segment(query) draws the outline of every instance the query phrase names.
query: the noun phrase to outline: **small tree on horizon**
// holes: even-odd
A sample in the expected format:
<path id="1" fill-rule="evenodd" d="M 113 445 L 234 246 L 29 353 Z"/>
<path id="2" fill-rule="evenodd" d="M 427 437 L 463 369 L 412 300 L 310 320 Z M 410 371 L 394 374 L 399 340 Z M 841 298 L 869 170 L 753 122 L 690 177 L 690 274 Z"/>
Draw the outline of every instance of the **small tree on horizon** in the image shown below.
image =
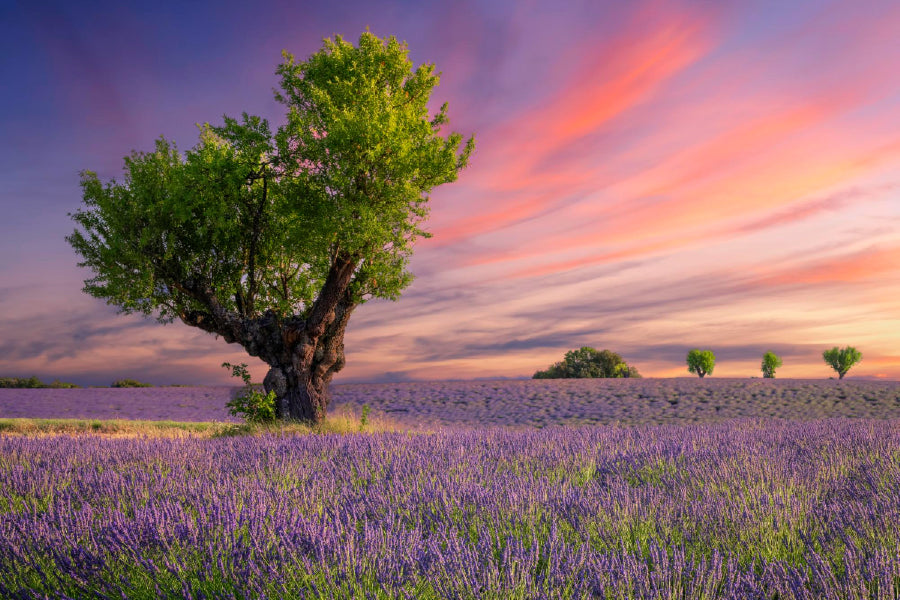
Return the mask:
<path id="1" fill-rule="evenodd" d="M 763 355 L 762 359 L 761 368 L 764 378 L 775 378 L 775 370 L 783 365 L 782 359 L 772 352 L 768 351 Z"/>
<path id="2" fill-rule="evenodd" d="M 823 352 L 823 360 L 838 373 L 839 379 L 843 379 L 847 372 L 862 359 L 862 355 L 855 347 L 847 346 L 843 348 L 839 348 L 836 346 Z"/>
<path id="3" fill-rule="evenodd" d="M 686 359 L 689 372 L 696 374 L 703 379 L 707 374 L 712 374 L 715 363 L 715 358 L 714 353 L 710 350 L 705 350 L 693 349 L 688 352 Z"/>
<path id="4" fill-rule="evenodd" d="M 129 313 L 141 313 L 168 324 L 176 319 L 238 345 L 270 366 L 263 382 L 266 392 L 276 392 L 276 418 L 321 422 L 330 403 L 329 382 L 345 365 L 344 333 L 354 308 L 372 298 L 396 300 L 413 279 L 407 267 L 416 240 L 430 235 L 420 227 L 427 216 L 429 195 L 435 187 L 455 180 L 474 150 L 474 139 L 447 130 L 447 103 L 434 112 L 428 107 L 440 77 L 430 62 L 414 68 L 405 43 L 364 32 L 356 46 L 337 35 L 304 62 L 285 52 L 276 72 L 281 81 L 274 97 L 286 110 L 286 122 L 273 133 L 267 120 L 244 113 L 241 119 L 225 117 L 223 126 L 202 125 L 198 144 L 184 154 L 162 137 L 150 153 L 133 152 L 125 161 L 125 181 L 103 184 L 94 172 L 82 172 L 83 207 L 71 216 L 81 228 L 66 238 L 95 276 L 85 281 L 83 291 Z"/>

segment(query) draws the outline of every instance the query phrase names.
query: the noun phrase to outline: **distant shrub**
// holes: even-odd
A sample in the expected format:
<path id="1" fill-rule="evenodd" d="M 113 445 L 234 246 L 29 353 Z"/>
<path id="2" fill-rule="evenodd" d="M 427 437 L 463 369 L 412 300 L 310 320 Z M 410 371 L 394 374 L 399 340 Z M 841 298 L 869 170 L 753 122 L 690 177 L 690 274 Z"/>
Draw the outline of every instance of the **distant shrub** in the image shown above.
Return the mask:
<path id="1" fill-rule="evenodd" d="M 153 384 L 140 382 L 132 379 L 122 379 L 114 381 L 111 385 L 111 387 L 116 388 L 128 388 L 149 387 L 153 387 Z"/>
<path id="2" fill-rule="evenodd" d="M 761 368 L 764 378 L 775 378 L 775 370 L 783 365 L 783 360 L 774 353 L 770 351 L 764 354 L 762 359 Z"/>
<path id="3" fill-rule="evenodd" d="M 276 417 L 275 403 L 276 395 L 274 391 L 264 393 L 254 388 L 246 364 L 233 365 L 227 362 L 223 362 L 222 367 L 231 369 L 233 376 L 241 378 L 246 386 L 244 392 L 227 403 L 231 415 L 239 416 L 252 423 L 263 423 L 274 422 Z"/>
<path id="4" fill-rule="evenodd" d="M 61 382 L 57 378 L 46 387 L 54 389 L 74 389 L 82 387 L 74 383 Z"/>
<path id="5" fill-rule="evenodd" d="M 55 380 L 50 384 L 45 384 L 35 376 L 28 378 L 12 378 L 8 377 L 0 378 L 0 388 L 79 388 L 80 386 L 70 383 L 66 383 Z"/>
<path id="6" fill-rule="evenodd" d="M 552 365 L 543 371 L 538 371 L 533 375 L 533 379 L 584 378 L 641 378 L 640 374 L 635 367 L 627 365 L 619 354 L 606 350 L 599 351 L 590 347 L 583 347 L 579 349 L 567 352 L 563 360 Z"/>
<path id="7" fill-rule="evenodd" d="M 13 387 L 24 388 L 41 388 L 46 386 L 35 376 L 33 376 L 27 379 L 21 378 L 17 379 L 17 384 Z"/>
<path id="8" fill-rule="evenodd" d="M 848 370 L 862 359 L 862 355 L 856 348 L 848 346 L 841 348 L 835 347 L 823 352 L 824 361 L 838 373 L 839 379 L 843 379 Z"/>
<path id="9" fill-rule="evenodd" d="M 697 374 L 701 378 L 713 372 L 715 361 L 715 357 L 713 352 L 709 350 L 692 349 L 688 353 L 686 359 L 689 372 Z"/>

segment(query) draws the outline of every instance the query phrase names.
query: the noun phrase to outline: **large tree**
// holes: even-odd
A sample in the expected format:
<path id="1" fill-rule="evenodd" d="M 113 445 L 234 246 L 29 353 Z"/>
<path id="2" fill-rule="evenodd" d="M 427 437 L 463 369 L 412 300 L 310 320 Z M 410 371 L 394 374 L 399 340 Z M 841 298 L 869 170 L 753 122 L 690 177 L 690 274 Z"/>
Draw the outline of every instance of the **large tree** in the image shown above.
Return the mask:
<path id="1" fill-rule="evenodd" d="M 275 98 L 287 109 L 286 121 L 273 132 L 265 119 L 244 114 L 241 119 L 226 118 L 221 126 L 202 125 L 198 145 L 183 154 L 163 138 L 150 153 L 133 152 L 125 161 L 124 181 L 102 184 L 94 172 L 82 172 L 83 207 L 70 215 L 81 228 L 66 238 L 95 276 L 85 281 L 84 292 L 118 306 L 122 312 L 152 315 L 165 324 L 177 319 L 239 345 L 271 366 L 263 382 L 266 390 L 275 392 L 277 417 L 317 422 L 326 415 L 331 377 L 344 366 L 344 332 L 353 309 L 370 298 L 396 299 L 413 278 L 406 267 L 416 238 L 429 236 L 421 227 L 432 188 L 455 180 L 474 150 L 474 139 L 443 131 L 448 122 L 446 103 L 434 113 L 427 106 L 440 77 L 430 63 L 413 68 L 406 45 L 391 37 L 383 40 L 366 31 L 355 46 L 338 36 L 326 40 L 320 50 L 301 63 L 287 52 L 276 71 L 281 82 Z"/>

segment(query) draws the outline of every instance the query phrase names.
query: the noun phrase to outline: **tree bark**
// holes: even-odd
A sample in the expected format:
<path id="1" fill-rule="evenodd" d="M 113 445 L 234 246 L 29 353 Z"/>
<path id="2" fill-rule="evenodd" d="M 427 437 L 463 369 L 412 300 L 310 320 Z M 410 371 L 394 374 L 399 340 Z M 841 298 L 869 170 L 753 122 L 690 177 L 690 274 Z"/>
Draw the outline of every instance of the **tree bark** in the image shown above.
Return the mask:
<path id="1" fill-rule="evenodd" d="M 324 419 L 330 399 L 328 388 L 329 381 L 314 377 L 309 369 L 300 370 L 290 365 L 271 367 L 264 380 L 264 385 L 266 392 L 274 391 L 276 395 L 276 414 L 279 419 L 288 419 L 314 423 L 319 423 Z"/>
<path id="2" fill-rule="evenodd" d="M 347 293 L 345 298 L 336 308 L 333 316 L 322 335 L 316 339 L 315 344 L 297 345 L 290 354 L 290 361 L 273 364 L 263 381 L 266 392 L 274 391 L 276 396 L 276 418 L 318 423 L 324 420 L 330 400 L 329 386 L 334 374 L 341 370 L 345 364 L 343 337 L 345 329 L 354 307 Z"/>
<path id="3" fill-rule="evenodd" d="M 319 424 L 324 419 L 330 400 L 329 385 L 334 375 L 345 366 L 344 333 L 355 305 L 349 285 L 356 262 L 349 260 L 337 260 L 333 266 L 321 293 L 305 321 L 286 324 L 280 331 L 280 339 L 273 340 L 272 348 L 267 349 L 264 359 L 272 366 L 264 381 L 265 392 L 274 391 L 276 396 L 276 416 L 280 419 L 290 419 Z"/>

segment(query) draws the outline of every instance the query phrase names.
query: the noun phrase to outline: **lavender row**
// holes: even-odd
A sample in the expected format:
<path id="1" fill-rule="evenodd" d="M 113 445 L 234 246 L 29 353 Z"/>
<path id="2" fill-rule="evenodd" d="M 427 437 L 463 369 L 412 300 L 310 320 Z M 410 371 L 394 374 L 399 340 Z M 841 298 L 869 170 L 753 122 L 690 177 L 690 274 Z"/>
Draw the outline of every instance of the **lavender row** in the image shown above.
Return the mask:
<path id="1" fill-rule="evenodd" d="M 358 411 L 365 405 L 407 425 L 468 426 L 500 425 L 523 427 L 616 423 L 684 423 L 719 421 L 737 418 L 780 418 L 800 420 L 840 417 L 863 418 L 900 418 L 900 382 L 811 380 L 717 379 L 678 378 L 654 379 L 532 380 L 333 385 L 333 411 L 344 407 Z M 87 389 L 0 389 L 0 417 L 128 419 L 196 421 L 233 421 L 225 406 L 239 388 L 211 387 L 201 388 Z"/>
<path id="2" fill-rule="evenodd" d="M 205 440 L 69 438 L 0 438 L 0 597 L 372 598 L 897 598 L 900 586 L 900 421 L 841 420 L 801 423 L 746 420 L 712 425 L 580 428 L 448 430 L 441 433 L 242 438 Z"/>
<path id="3" fill-rule="evenodd" d="M 108 419 L 194 421 L 240 421 L 228 413 L 226 404 L 240 389 L 232 386 L 202 387 L 105 388 L 63 389 L 0 389 L 0 418 L 31 418 Z"/>
<path id="4" fill-rule="evenodd" d="M 668 379 L 591 379 L 446 382 L 418 382 L 372 385 L 366 384 L 333 386 L 335 403 L 353 406 L 367 405 L 404 423 L 446 426 L 484 426 L 543 427 L 555 425 L 692 423 L 722 421 L 738 418 L 774 418 L 800 420 L 844 417 L 900 419 L 900 381 L 731 379 L 672 378 Z"/>

